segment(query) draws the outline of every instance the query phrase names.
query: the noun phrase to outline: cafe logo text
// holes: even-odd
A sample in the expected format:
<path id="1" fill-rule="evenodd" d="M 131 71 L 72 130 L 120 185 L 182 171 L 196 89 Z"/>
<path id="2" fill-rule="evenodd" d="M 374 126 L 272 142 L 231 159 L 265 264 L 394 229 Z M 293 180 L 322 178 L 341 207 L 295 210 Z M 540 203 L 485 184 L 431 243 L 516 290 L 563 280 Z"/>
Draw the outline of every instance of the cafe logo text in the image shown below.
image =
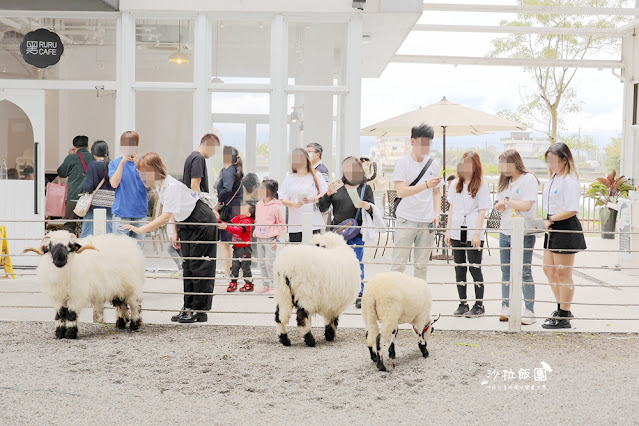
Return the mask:
<path id="1" fill-rule="evenodd" d="M 20 48 L 24 61 L 38 68 L 46 68 L 58 63 L 64 50 L 64 47 L 59 36 L 55 33 L 43 28 L 25 34 Z"/>

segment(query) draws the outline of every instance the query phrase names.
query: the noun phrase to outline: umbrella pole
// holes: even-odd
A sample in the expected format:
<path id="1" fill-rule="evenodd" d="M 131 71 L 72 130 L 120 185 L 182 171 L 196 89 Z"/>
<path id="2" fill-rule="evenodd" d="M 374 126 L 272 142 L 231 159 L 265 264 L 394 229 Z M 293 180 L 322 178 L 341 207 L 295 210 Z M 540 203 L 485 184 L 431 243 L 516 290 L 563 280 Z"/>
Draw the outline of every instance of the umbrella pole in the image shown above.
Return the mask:
<path id="1" fill-rule="evenodd" d="M 446 127 L 448 126 L 442 126 L 443 132 L 443 175 L 444 187 L 443 191 L 444 197 L 446 194 L 446 177 L 447 179 L 446 172 Z"/>

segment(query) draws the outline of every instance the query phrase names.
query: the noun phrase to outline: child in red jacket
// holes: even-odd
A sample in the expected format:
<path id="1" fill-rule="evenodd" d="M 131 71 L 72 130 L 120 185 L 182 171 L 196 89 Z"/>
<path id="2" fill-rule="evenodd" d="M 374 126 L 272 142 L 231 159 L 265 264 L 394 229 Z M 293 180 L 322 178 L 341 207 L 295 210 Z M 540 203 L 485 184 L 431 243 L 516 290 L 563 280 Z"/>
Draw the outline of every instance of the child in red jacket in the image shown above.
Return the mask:
<path id="1" fill-rule="evenodd" d="M 233 258 L 231 270 L 231 281 L 226 292 L 234 292 L 237 288 L 237 281 L 241 267 L 245 284 L 240 290 L 242 292 L 253 292 L 254 288 L 251 271 L 251 256 L 252 252 L 251 245 L 251 237 L 255 216 L 255 204 L 243 204 L 240 209 L 240 214 L 231 219 L 231 225 L 221 222 L 219 229 L 225 230 L 232 234 L 233 254 Z"/>

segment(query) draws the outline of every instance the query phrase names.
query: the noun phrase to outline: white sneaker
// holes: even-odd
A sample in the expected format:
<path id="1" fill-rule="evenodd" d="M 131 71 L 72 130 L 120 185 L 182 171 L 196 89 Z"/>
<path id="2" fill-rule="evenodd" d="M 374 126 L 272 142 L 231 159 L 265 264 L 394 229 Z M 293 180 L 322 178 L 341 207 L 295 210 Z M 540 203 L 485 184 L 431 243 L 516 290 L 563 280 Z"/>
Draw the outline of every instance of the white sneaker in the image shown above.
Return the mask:
<path id="1" fill-rule="evenodd" d="M 501 312 L 500 314 L 499 321 L 504 322 L 508 321 L 509 319 L 509 307 L 507 306 L 502 306 Z"/>
<path id="2" fill-rule="evenodd" d="M 522 325 L 530 325 L 536 322 L 535 317 L 534 319 L 535 313 L 527 309 L 525 309 L 522 315 L 521 321 Z"/>

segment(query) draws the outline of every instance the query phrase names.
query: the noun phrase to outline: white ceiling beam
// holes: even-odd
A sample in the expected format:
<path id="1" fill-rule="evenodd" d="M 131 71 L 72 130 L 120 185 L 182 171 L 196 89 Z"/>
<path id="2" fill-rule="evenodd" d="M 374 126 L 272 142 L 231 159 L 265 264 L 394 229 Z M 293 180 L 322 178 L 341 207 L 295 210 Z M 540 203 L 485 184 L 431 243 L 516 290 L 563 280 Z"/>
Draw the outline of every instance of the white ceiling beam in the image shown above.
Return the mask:
<path id="1" fill-rule="evenodd" d="M 623 37 L 617 29 L 581 28 L 543 27 L 519 26 L 482 26 L 460 25 L 445 25 L 423 24 L 418 24 L 413 27 L 413 31 L 436 32 L 457 32 L 480 33 L 496 33 L 519 34 L 548 34 L 565 35 L 598 36 Z"/>
<path id="2" fill-rule="evenodd" d="M 434 64 L 465 65 L 517 66 L 522 67 L 546 67 L 569 68 L 623 69 L 624 65 L 623 61 L 605 60 L 584 60 L 540 59 L 506 58 L 474 57 L 450 56 L 409 55 L 395 55 L 390 61 L 394 63 L 411 63 Z"/>
<path id="3" fill-rule="evenodd" d="M 437 3 L 424 3 L 423 7 L 424 11 L 451 12 L 476 12 L 499 13 L 516 13 L 545 14 L 576 15 L 606 15 L 629 16 L 639 16 L 639 8 L 617 8 L 595 7 L 566 7 L 534 6 L 504 5 L 457 4 Z"/>

